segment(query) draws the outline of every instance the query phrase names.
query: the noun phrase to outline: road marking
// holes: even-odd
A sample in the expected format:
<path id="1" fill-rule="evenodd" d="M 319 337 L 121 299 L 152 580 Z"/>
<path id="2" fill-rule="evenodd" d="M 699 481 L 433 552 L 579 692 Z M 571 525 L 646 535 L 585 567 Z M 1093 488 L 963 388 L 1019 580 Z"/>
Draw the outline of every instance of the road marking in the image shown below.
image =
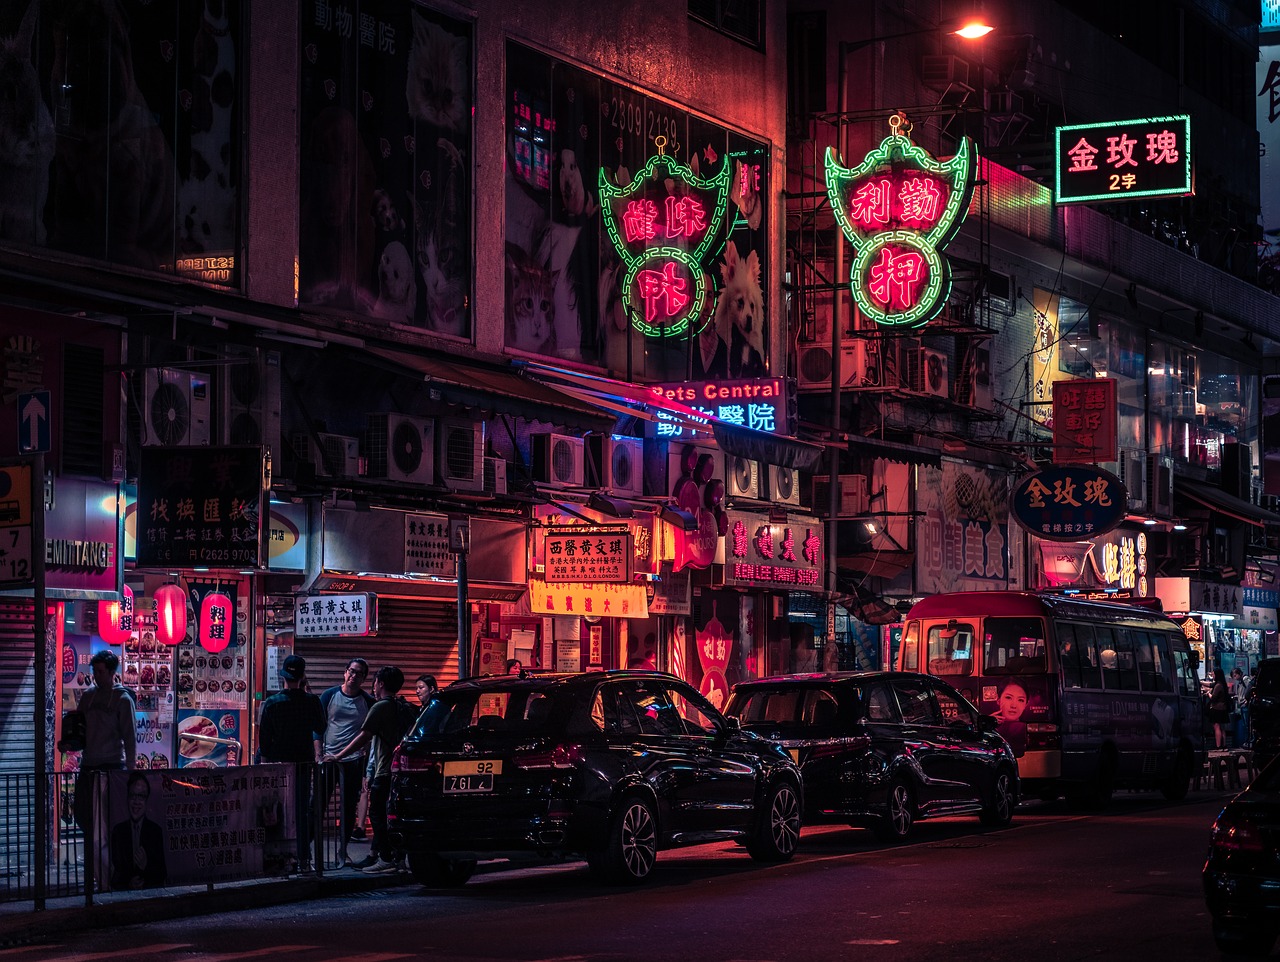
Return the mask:
<path id="1" fill-rule="evenodd" d="M 195 947 L 187 943 L 160 943 L 147 946 L 143 946 L 104 952 L 84 953 L 59 957 L 59 962 L 93 962 L 97 960 L 144 955 L 152 955 L 182 949 L 191 949 Z"/>
<path id="2" fill-rule="evenodd" d="M 899 940 L 895 939 L 856 939 L 845 941 L 849 945 L 872 946 L 886 946 L 899 944 Z"/>
<path id="3" fill-rule="evenodd" d="M 199 956 L 201 962 L 231 962 L 235 960 L 246 959 L 287 952 L 307 951 L 321 948 L 321 946 L 305 944 L 297 945 L 275 945 L 242 952 L 214 954 L 203 954 Z"/>
<path id="4" fill-rule="evenodd" d="M 402 959 L 414 957 L 412 954 L 402 953 L 370 953 L 353 956 L 342 956 L 343 962 L 391 962 L 391 960 Z"/>

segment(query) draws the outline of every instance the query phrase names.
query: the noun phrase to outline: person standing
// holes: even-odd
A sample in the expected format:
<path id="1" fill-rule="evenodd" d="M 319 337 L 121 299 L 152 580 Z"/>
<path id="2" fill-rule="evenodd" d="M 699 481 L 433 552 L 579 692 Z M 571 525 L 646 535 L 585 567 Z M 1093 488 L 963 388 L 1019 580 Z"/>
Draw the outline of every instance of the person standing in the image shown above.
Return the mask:
<path id="1" fill-rule="evenodd" d="M 278 670 L 283 689 L 267 698 L 262 705 L 259 720 L 259 761 L 295 763 L 295 794 L 298 823 L 298 858 L 301 870 L 308 871 L 311 823 L 311 784 L 314 777 L 314 764 L 319 760 L 317 745 L 326 730 L 326 719 L 319 697 L 304 690 L 307 663 L 301 656 L 289 655 Z"/>
<path id="2" fill-rule="evenodd" d="M 377 700 L 366 716 L 360 732 L 345 746 L 334 754 L 325 756 L 325 761 L 341 761 L 349 756 L 363 751 L 366 745 L 370 745 L 369 815 L 373 829 L 370 855 L 375 858 L 375 862 L 362 870 L 368 874 L 391 874 L 401 870 L 389 840 L 387 812 L 390 791 L 391 757 L 407 730 L 406 715 L 397 696 L 404 683 L 403 673 L 397 666 L 385 666 L 377 672 L 373 685 L 373 694 Z"/>
<path id="3" fill-rule="evenodd" d="M 133 693 L 118 682 L 115 673 L 120 660 L 112 650 L 104 649 L 94 654 L 90 660 L 94 684 L 83 693 L 77 707 L 85 716 L 85 742 L 75 786 L 74 811 L 75 821 L 87 838 L 93 821 L 93 792 L 97 772 L 135 769 L 136 749 L 135 703 Z"/>
<path id="4" fill-rule="evenodd" d="M 1232 670 L 1232 680 L 1231 693 L 1234 701 L 1236 714 L 1235 729 L 1235 747 L 1240 748 L 1245 747 L 1249 739 L 1248 714 L 1248 706 L 1247 699 L 1251 682 L 1250 678 L 1244 674 L 1241 668 L 1237 667 Z"/>
<path id="5" fill-rule="evenodd" d="M 1229 719 L 1231 702 L 1225 679 L 1220 669 L 1215 669 L 1213 685 L 1209 697 L 1207 716 L 1213 727 L 1215 746 L 1216 750 L 1225 748 L 1226 737 L 1225 730 Z"/>
<path id="6" fill-rule="evenodd" d="M 346 668 L 342 684 L 326 689 L 320 696 L 321 705 L 325 712 L 326 720 L 323 742 L 317 744 L 317 755 L 324 756 L 335 754 L 357 735 L 375 700 L 361 687 L 369 672 L 368 663 L 362 658 L 351 658 Z M 326 807 L 333 793 L 336 782 L 339 789 L 341 810 L 339 856 L 344 867 L 353 867 L 354 863 L 348 853 L 348 843 L 356 824 L 356 812 L 362 788 L 366 754 L 362 751 L 333 766 L 326 766 L 323 796 Z"/>

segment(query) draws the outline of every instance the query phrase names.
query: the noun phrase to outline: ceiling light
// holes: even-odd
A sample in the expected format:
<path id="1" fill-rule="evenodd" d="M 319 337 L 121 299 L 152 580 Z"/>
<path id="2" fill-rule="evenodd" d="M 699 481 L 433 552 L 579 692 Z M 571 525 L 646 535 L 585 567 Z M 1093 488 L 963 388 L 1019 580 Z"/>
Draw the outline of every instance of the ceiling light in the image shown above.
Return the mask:
<path id="1" fill-rule="evenodd" d="M 1187 530 L 1187 525 L 1181 522 L 1177 522 L 1173 524 L 1173 531 L 1183 531 Z"/>
<path id="2" fill-rule="evenodd" d="M 1158 524 L 1157 519 L 1151 518 L 1147 518 L 1143 520 L 1143 524 L 1148 526 L 1152 526 Z"/>

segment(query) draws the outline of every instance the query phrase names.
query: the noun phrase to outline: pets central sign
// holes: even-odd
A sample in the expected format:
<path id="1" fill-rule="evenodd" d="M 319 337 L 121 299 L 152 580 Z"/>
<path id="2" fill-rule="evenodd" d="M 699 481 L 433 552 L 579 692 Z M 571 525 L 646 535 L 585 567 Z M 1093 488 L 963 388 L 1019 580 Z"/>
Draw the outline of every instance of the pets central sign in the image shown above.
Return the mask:
<path id="1" fill-rule="evenodd" d="M 689 167 L 664 154 L 665 138 L 657 137 L 658 155 L 650 159 L 628 184 L 614 185 L 602 168 L 599 180 L 602 216 L 610 239 L 626 268 L 621 284 L 622 300 L 634 328 L 652 337 L 680 337 L 696 322 L 707 320 L 706 306 L 713 293 L 703 264 L 723 241 L 721 226 L 729 198 L 730 166 L 726 160 L 717 174 L 703 180 Z"/>
<path id="2" fill-rule="evenodd" d="M 854 249 L 850 280 L 852 296 L 863 313 L 884 328 L 907 329 L 923 327 L 943 309 L 951 290 L 950 267 L 940 252 L 960 228 L 970 203 L 973 187 L 976 152 L 970 139 L 963 138 L 954 157 L 942 163 L 909 140 L 910 125 L 902 114 L 894 114 L 889 121 L 892 133 L 854 169 L 843 167 L 832 147 L 826 153 L 826 187 L 835 218 Z"/>
<path id="3" fill-rule="evenodd" d="M 651 389 L 660 402 L 669 400 L 678 402 L 720 421 L 772 433 L 781 433 L 787 421 L 785 381 L 781 378 L 756 378 L 750 379 L 672 383 L 653 385 Z M 658 437 L 676 437 L 703 433 L 690 429 L 681 421 L 656 407 L 657 424 L 656 430 Z"/>

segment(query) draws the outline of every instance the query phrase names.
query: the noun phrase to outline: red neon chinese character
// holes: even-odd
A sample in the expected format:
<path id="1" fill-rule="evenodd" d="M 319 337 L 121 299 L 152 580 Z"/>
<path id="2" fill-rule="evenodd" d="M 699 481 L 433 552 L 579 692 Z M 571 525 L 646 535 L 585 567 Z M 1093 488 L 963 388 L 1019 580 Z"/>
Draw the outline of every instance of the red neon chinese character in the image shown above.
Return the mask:
<path id="1" fill-rule="evenodd" d="M 1107 163 L 1117 168 L 1127 165 L 1138 166 L 1132 155 L 1134 148 L 1137 144 L 1136 140 L 1122 135 L 1107 138 Z"/>
<path id="2" fill-rule="evenodd" d="M 665 317 L 675 316 L 689 303 L 690 297 L 685 291 L 687 286 L 686 280 L 675 275 L 676 266 L 674 262 L 667 262 L 662 271 L 650 270 L 641 271 L 637 276 L 640 293 L 645 302 L 646 320 L 653 321 L 660 308 Z"/>
<path id="3" fill-rule="evenodd" d="M 1164 130 L 1157 133 L 1147 133 L 1147 160 L 1154 164 L 1164 163 L 1175 164 L 1179 161 L 1179 153 L 1177 147 L 1177 137 L 1172 131 Z"/>
<path id="4" fill-rule="evenodd" d="M 1073 160 L 1068 172 L 1080 172 L 1097 170 L 1095 158 L 1099 150 L 1091 145 L 1082 137 L 1067 153 Z"/>
<path id="5" fill-rule="evenodd" d="M 694 231 L 706 230 L 705 212 L 701 203 L 690 197 L 679 198 L 670 195 L 666 200 L 666 237 L 693 237 Z"/>
<path id="6" fill-rule="evenodd" d="M 644 200 L 636 200 L 628 203 L 622 219 L 626 240 L 630 242 L 652 239 L 655 234 L 654 222 L 658 212 L 656 205 L 652 201 Z"/>
<path id="7" fill-rule="evenodd" d="M 756 539 L 756 546 L 760 555 L 766 558 L 773 558 L 774 546 L 772 530 L 770 526 L 766 525 L 762 529 Z"/>
<path id="8" fill-rule="evenodd" d="M 784 560 L 794 561 L 797 560 L 794 552 L 795 542 L 791 528 L 786 528 L 784 532 L 784 536 L 782 544 L 782 550 L 779 557 Z"/>
<path id="9" fill-rule="evenodd" d="M 904 308 L 914 304 L 916 297 L 915 287 L 920 281 L 924 270 L 925 262 L 922 255 L 911 250 L 895 255 L 887 248 L 882 251 L 880 261 L 871 267 L 868 288 L 877 301 L 891 308 Z"/>
<path id="10" fill-rule="evenodd" d="M 886 178 L 865 183 L 856 190 L 850 200 L 850 218 L 863 229 L 882 227 L 888 224 L 890 213 L 891 182 Z"/>
<path id="11" fill-rule="evenodd" d="M 733 556 L 738 557 L 745 557 L 747 553 L 748 541 L 748 533 L 745 524 L 741 521 L 737 521 L 732 530 L 733 545 L 732 550 Z"/>
<path id="12" fill-rule="evenodd" d="M 821 542 L 818 536 L 814 534 L 812 529 L 806 529 L 806 537 L 803 543 L 803 556 L 810 564 L 816 564 L 819 559 L 819 551 L 821 546 Z"/>
<path id="13" fill-rule="evenodd" d="M 930 178 L 919 177 L 906 180 L 900 188 L 899 199 L 902 209 L 902 220 L 932 223 L 938 218 L 941 199 L 941 192 L 939 184 Z"/>

